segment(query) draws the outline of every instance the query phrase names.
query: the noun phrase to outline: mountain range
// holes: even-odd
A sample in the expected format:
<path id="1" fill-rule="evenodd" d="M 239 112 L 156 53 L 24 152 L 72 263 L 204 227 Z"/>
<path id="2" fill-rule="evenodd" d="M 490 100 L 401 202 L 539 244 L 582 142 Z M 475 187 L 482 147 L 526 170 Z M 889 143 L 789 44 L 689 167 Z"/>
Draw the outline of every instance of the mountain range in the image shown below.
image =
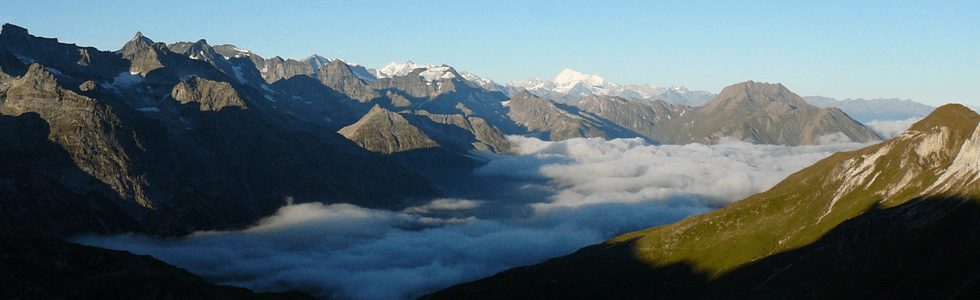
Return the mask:
<path id="1" fill-rule="evenodd" d="M 577 102 L 591 95 L 600 96 L 615 96 L 623 98 L 631 98 L 651 101 L 660 99 L 672 104 L 682 103 L 691 106 L 701 106 L 712 99 L 717 95 L 705 91 L 691 90 L 684 87 L 660 87 L 647 84 L 641 85 L 621 85 L 610 82 L 597 75 L 584 74 L 570 69 L 565 69 L 556 76 L 545 80 L 537 78 L 532 78 L 522 81 L 512 81 L 503 86 L 489 79 L 480 77 L 468 72 L 461 72 L 465 78 L 488 90 L 502 92 L 512 97 L 523 91 L 525 91 L 538 97 L 544 98 L 563 103 Z"/>
<path id="2" fill-rule="evenodd" d="M 316 201 L 358 203 L 367 207 L 403 207 L 406 199 L 438 196 L 438 190 L 430 181 L 381 155 L 367 151 L 336 132 L 303 121 L 282 105 L 291 97 L 251 87 L 267 85 L 256 73 L 239 66 L 253 62 L 245 58 L 225 60 L 200 41 L 183 54 L 139 34 L 117 52 L 107 52 L 29 35 L 26 29 L 6 24 L 0 35 L 0 109 L 7 133 L 0 139 L 5 165 L 2 183 L 2 227 L 6 231 L 69 234 L 84 232 L 116 233 L 131 232 L 176 235 L 202 230 L 244 227 L 274 212 L 293 198 L 297 203 Z M 324 110 L 348 107 L 330 98 L 340 93 L 322 93 L 317 100 L 331 99 Z M 364 183 L 374 181 L 387 183 L 368 188 Z M 244 70 L 241 77 L 233 70 Z"/>
<path id="3" fill-rule="evenodd" d="M 844 141 L 875 142 L 882 138 L 838 108 L 814 106 L 779 83 L 741 82 L 728 86 L 717 95 L 678 87 L 620 86 L 596 76 L 566 70 L 554 78 L 501 85 L 447 65 L 419 65 L 408 61 L 376 69 L 315 55 L 299 60 L 263 57 L 232 45 L 209 45 L 206 40 L 165 44 L 138 33 L 119 50 L 105 51 L 32 35 L 24 28 L 5 23 L 0 31 L 0 226 L 1 294 L 27 298 L 70 297 L 72 285 L 91 283 L 101 287 L 88 291 L 110 297 L 196 298 L 228 293 L 232 299 L 305 298 L 302 294 L 265 294 L 214 285 L 151 258 L 70 244 L 61 239 L 83 233 L 111 234 L 134 233 L 174 238 L 200 231 L 242 229 L 270 216 L 284 206 L 305 203 L 347 203 L 369 209 L 396 211 L 439 198 L 468 198 L 487 186 L 473 172 L 486 162 L 481 156 L 512 154 L 510 134 L 556 141 L 577 138 L 633 138 L 656 144 L 715 144 L 729 137 L 756 144 L 807 145 Z M 677 223 L 623 236 L 542 265 L 523 268 L 434 295 L 469 298 L 471 290 L 502 295 L 589 297 L 595 291 L 641 297 L 664 286 L 677 295 L 706 287 L 707 296 L 769 281 L 750 281 L 763 275 L 798 274 L 789 262 L 801 255 L 818 259 L 830 255 L 811 245 L 831 245 L 854 253 L 887 242 L 887 232 L 925 234 L 933 231 L 900 231 L 907 227 L 930 229 L 964 211 L 976 194 L 977 114 L 960 106 L 943 106 L 901 136 L 858 152 L 837 154 L 791 177 L 771 190 L 725 208 Z M 840 244 L 823 237 L 843 239 L 864 226 L 862 217 L 871 222 L 897 222 L 869 234 L 867 245 Z M 588 268 L 596 268 L 608 281 L 585 282 Z M 665 284 L 630 290 L 625 284 L 664 280 Z M 118 274 L 135 274 L 153 284 L 142 286 Z M 725 276 L 732 272 L 748 272 L 747 280 Z M 774 277 L 775 282 L 791 281 L 798 277 Z M 31 291 L 19 291 L 15 283 L 31 287 Z M 761 259 L 771 264 L 748 268 Z M 718 246 L 732 253 L 719 256 Z M 785 290 L 764 288 L 775 295 Z"/>
<path id="4" fill-rule="evenodd" d="M 939 108 L 896 138 L 854 152 L 838 153 L 792 175 L 769 190 L 720 209 L 671 224 L 630 233 L 536 265 L 507 270 L 489 278 L 455 286 L 423 299 L 516 299 L 539 298 L 586 299 L 602 298 L 727 299 L 767 299 L 771 298 L 840 299 L 897 298 L 964 299 L 980 296 L 980 290 L 973 280 L 980 261 L 976 258 L 980 189 L 980 115 L 962 105 L 951 104 Z"/>
<path id="5" fill-rule="evenodd" d="M 936 108 L 909 100 L 893 99 L 852 99 L 838 100 L 831 98 L 816 96 L 802 97 L 811 104 L 820 107 L 837 107 L 844 111 L 850 116 L 856 120 L 866 123 L 875 120 L 904 120 L 912 118 L 924 118 Z"/>
<path id="6" fill-rule="evenodd" d="M 17 157 L 4 182 L 20 192 L 4 194 L 4 223 L 11 228 L 68 234 L 80 232 L 144 232 L 169 235 L 201 230 L 243 227 L 273 212 L 290 198 L 298 202 L 352 203 L 366 207 L 403 208 L 410 199 L 424 199 L 455 188 L 453 181 L 430 182 L 436 175 L 413 162 L 442 158 L 472 167 L 479 165 L 469 151 L 508 152 L 507 134 L 531 135 L 553 140 L 582 137 L 643 138 L 654 143 L 713 143 L 728 136 L 756 143 L 795 145 L 819 143 L 829 135 L 863 143 L 880 137 L 836 109 L 812 107 L 781 85 L 749 82 L 732 85 L 707 104 L 697 107 L 613 96 L 588 96 L 575 103 L 562 103 L 523 92 L 509 98 L 499 91 L 486 90 L 447 65 L 392 64 L 377 71 L 315 55 L 301 61 L 265 58 L 231 45 L 210 46 L 205 40 L 164 45 L 138 33 L 118 51 L 108 52 L 30 35 L 26 29 L 6 23 L 0 35 L 0 110 L 15 131 L 3 141 L 9 145 L 30 144 L 37 152 L 21 146 L 4 146 L 7 157 Z M 556 79 L 565 83 L 578 81 L 614 87 L 598 77 L 567 71 Z M 52 204 L 88 212 L 61 218 L 37 218 Z M 406 161 L 390 154 L 423 149 L 427 157 Z M 366 189 L 365 181 L 389 183 Z"/>

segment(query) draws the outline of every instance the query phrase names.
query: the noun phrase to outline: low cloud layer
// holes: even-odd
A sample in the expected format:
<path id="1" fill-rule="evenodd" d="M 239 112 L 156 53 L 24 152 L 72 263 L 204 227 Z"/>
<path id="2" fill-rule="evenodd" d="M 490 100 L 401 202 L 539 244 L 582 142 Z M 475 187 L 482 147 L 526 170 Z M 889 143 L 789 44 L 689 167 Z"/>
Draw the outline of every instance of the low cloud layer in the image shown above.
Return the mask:
<path id="1" fill-rule="evenodd" d="M 785 177 L 837 151 L 857 149 L 867 145 L 848 143 L 795 147 L 756 145 L 727 139 L 718 145 L 652 146 L 638 139 L 577 139 L 553 142 L 514 136 L 518 155 L 478 154 L 489 161 L 474 176 L 522 181 L 528 193 L 515 193 L 515 199 L 440 199 L 401 211 L 373 210 L 346 204 L 291 204 L 248 230 L 229 232 L 201 232 L 182 238 L 164 239 L 135 235 L 78 237 L 80 243 L 151 255 L 217 283 L 241 286 L 260 291 L 301 290 L 322 298 L 361 299 L 409 299 L 455 284 L 485 277 L 509 268 L 537 263 L 631 231 L 675 222 L 691 215 L 703 213 L 767 189 Z M 524 213 L 484 214 L 502 207 L 522 208 L 503 211 Z"/>
<path id="2" fill-rule="evenodd" d="M 917 122 L 923 118 L 911 118 L 904 120 L 873 120 L 864 125 L 866 125 L 885 139 L 889 139 L 897 136 L 901 134 L 909 128 L 916 122 Z"/>
<path id="3" fill-rule="evenodd" d="M 477 174 L 535 177 L 544 177 L 559 188 L 559 193 L 548 202 L 536 204 L 538 208 L 559 206 L 574 207 L 589 204 L 614 202 L 623 203 L 637 203 L 666 200 L 681 197 L 696 198 L 707 206 L 720 207 L 768 189 L 789 175 L 835 152 L 860 148 L 868 144 L 848 143 L 830 143 L 821 145 L 792 147 L 772 145 L 756 145 L 732 139 L 722 140 L 720 144 L 710 146 L 698 144 L 652 146 L 639 139 L 620 139 L 609 141 L 598 139 L 574 139 L 558 142 L 548 142 L 526 137 L 510 137 L 519 146 L 519 156 L 495 156 L 487 165 L 477 170 Z"/>

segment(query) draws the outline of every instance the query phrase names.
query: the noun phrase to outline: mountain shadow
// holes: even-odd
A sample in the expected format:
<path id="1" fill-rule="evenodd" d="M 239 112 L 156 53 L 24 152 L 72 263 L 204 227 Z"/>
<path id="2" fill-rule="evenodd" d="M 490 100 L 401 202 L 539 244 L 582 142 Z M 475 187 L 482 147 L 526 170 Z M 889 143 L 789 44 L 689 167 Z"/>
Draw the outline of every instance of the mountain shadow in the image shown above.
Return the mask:
<path id="1" fill-rule="evenodd" d="M 220 299 L 316 299 L 311 296 L 296 292 L 274 293 L 257 293 L 245 288 L 216 285 L 186 271 L 145 255 L 137 255 L 127 252 L 80 245 L 44 237 L 11 236 L 0 234 L 0 298 L 9 299 Z"/>
<path id="2" fill-rule="evenodd" d="M 460 285 L 426 296 L 421 299 L 975 299 L 980 296 L 980 241 L 980 197 L 934 196 L 914 200 L 889 208 L 875 207 L 854 218 L 844 221 L 812 244 L 762 258 L 738 267 L 717 277 L 711 276 L 684 262 L 654 267 L 635 255 L 638 245 L 635 240 L 605 243 L 586 247 L 573 254 L 536 265 L 507 270 L 488 278 Z"/>
<path id="3" fill-rule="evenodd" d="M 96 233 L 148 231 L 138 223 L 138 212 L 142 210 L 136 203 L 124 200 L 107 185 L 81 169 L 71 158 L 70 154 L 56 143 L 47 139 L 50 132 L 48 123 L 35 113 L 26 113 L 19 116 L 0 116 L 0 192 L 0 233 L 67 235 L 77 233 L 78 227 Z"/>

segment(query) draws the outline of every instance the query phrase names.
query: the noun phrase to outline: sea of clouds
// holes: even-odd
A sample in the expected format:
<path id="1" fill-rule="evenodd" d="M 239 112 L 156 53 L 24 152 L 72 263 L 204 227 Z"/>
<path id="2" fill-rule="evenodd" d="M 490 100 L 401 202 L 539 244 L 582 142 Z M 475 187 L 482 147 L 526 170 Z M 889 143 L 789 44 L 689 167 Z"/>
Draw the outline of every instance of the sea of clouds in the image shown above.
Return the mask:
<path id="1" fill-rule="evenodd" d="M 869 122 L 865 125 L 884 138 L 889 139 L 899 135 L 909 128 L 916 122 L 922 120 L 922 118 L 910 118 L 905 120 L 874 120 Z"/>
<path id="2" fill-rule="evenodd" d="M 716 145 L 650 145 L 639 139 L 576 139 L 554 142 L 512 135 L 518 153 L 511 155 L 475 153 L 487 163 L 472 174 L 488 181 L 504 178 L 517 183 L 508 197 L 444 198 L 399 211 L 368 209 L 348 204 L 303 203 L 282 207 L 278 213 L 243 231 L 199 232 L 186 237 L 165 239 L 139 235 L 97 236 L 76 237 L 78 243 L 150 255 L 218 283 L 245 287 L 260 291 L 300 290 L 321 298 L 362 299 L 401 299 L 414 298 L 454 284 L 475 280 L 514 267 L 537 263 L 628 232 L 678 221 L 688 216 L 708 212 L 767 189 L 792 174 L 836 152 L 858 149 L 869 145 L 829 139 L 827 144 L 795 147 L 751 144 L 727 139 Z M 486 211 L 504 212 L 489 215 Z"/>

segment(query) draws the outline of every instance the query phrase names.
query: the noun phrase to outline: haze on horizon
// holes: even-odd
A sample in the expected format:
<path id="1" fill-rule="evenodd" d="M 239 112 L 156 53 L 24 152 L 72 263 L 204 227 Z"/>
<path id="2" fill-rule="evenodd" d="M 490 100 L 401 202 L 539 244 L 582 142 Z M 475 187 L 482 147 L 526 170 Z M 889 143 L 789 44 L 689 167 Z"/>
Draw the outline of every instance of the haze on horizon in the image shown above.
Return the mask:
<path id="1" fill-rule="evenodd" d="M 902 98 L 936 106 L 952 102 L 977 106 L 972 90 L 980 77 L 980 18 L 980 3 L 973 1 L 952 1 L 939 3 L 849 2 L 792 3 L 742 2 L 652 3 L 636 1 L 607 5 L 574 1 L 511 1 L 484 3 L 429 1 L 424 3 L 317 1 L 304 2 L 219 1 L 181 4 L 118 2 L 107 1 L 66 3 L 46 0 L 4 6 L 0 20 L 28 28 L 33 34 L 110 51 L 117 50 L 138 31 L 156 41 L 169 43 L 207 39 L 210 44 L 233 44 L 267 57 L 303 58 L 315 53 L 375 68 L 408 59 L 421 64 L 447 64 L 502 83 L 537 77 L 545 80 L 566 68 L 599 76 L 618 84 L 648 84 L 660 86 L 679 86 L 716 93 L 727 85 L 748 80 L 781 83 L 799 94 L 837 98 Z"/>

